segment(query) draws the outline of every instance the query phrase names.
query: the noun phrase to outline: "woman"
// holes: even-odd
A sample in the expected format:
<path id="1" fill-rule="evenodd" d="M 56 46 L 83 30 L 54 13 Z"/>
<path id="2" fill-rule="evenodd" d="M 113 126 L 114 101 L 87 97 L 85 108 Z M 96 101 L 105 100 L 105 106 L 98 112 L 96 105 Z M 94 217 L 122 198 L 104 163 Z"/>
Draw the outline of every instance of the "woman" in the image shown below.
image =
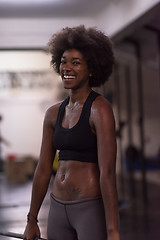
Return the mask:
<path id="1" fill-rule="evenodd" d="M 47 110 L 44 121 L 42 145 L 41 149 L 40 158 L 34 177 L 31 203 L 28 217 L 28 221 L 24 235 L 24 240 L 31 240 L 40 235 L 39 228 L 37 224 L 37 216 L 48 187 L 52 172 L 53 161 L 57 148 L 59 151 L 59 166 L 53 183 L 50 208 L 48 220 L 48 239 L 55 240 L 115 240 L 119 240 L 118 223 L 118 205 L 116 185 L 115 167 L 116 163 L 116 147 L 115 126 L 114 119 L 111 107 L 106 99 L 92 90 L 92 87 L 97 87 L 107 81 L 111 73 L 114 60 L 111 41 L 101 32 L 93 28 L 86 29 L 83 25 L 73 28 L 65 28 L 60 32 L 53 35 L 48 45 L 48 49 L 52 56 L 51 62 L 56 72 L 60 74 L 65 89 L 69 89 L 69 95 L 64 101 L 53 106 Z"/>

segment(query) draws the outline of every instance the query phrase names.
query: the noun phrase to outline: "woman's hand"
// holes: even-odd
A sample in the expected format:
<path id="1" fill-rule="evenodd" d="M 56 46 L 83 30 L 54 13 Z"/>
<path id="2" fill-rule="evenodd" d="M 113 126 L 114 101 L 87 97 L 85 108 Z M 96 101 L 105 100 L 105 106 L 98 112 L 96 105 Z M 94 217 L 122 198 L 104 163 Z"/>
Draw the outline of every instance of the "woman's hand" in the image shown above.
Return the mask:
<path id="1" fill-rule="evenodd" d="M 40 230 L 38 225 L 36 221 L 29 221 L 27 224 L 26 229 L 25 227 L 24 235 L 23 239 L 26 240 L 34 240 L 36 238 L 40 238 Z"/>
<path id="2" fill-rule="evenodd" d="M 113 233 L 108 233 L 108 237 L 107 240 L 120 240 L 120 237 L 119 232 L 111 232 Z"/>

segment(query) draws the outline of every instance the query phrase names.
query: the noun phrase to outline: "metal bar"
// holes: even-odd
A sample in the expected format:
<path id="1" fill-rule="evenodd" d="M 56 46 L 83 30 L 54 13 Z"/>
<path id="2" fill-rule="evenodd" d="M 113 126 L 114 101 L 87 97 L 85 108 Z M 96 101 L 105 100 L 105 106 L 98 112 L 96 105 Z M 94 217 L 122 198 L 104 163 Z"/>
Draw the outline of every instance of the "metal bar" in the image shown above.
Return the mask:
<path id="1" fill-rule="evenodd" d="M 132 100 L 131 85 L 130 72 L 129 65 L 126 65 L 125 68 L 125 75 L 126 91 L 126 98 L 127 110 L 127 114 L 128 130 L 128 142 L 129 144 L 127 145 L 131 146 L 133 144 L 132 127 Z"/>
<path id="2" fill-rule="evenodd" d="M 159 70 L 159 81 L 160 79 L 160 30 L 159 29 L 149 25 L 147 25 L 146 28 L 147 29 L 155 33 L 157 37 L 157 42 L 158 52 L 158 56 Z"/>
<path id="3" fill-rule="evenodd" d="M 143 99 L 144 101 L 143 90 L 143 84 L 142 67 L 142 63 L 141 50 L 141 46 L 139 42 L 129 38 L 127 38 L 126 41 L 130 43 L 134 46 L 137 59 L 137 88 L 138 86 L 137 92 L 138 96 L 139 118 L 139 132 L 141 152 L 141 158 L 142 164 L 141 168 L 142 174 L 143 195 L 144 202 L 147 202 L 148 200 L 147 186 L 146 175 L 146 163 L 145 152 L 145 148 L 144 131 L 145 133 L 144 126 L 144 106 Z"/>
<path id="4" fill-rule="evenodd" d="M 8 237 L 16 238 L 23 239 L 23 234 L 16 233 L 10 232 L 0 232 L 0 235 Z M 41 238 L 37 238 L 36 236 L 35 240 L 46 240 L 48 239 Z"/>

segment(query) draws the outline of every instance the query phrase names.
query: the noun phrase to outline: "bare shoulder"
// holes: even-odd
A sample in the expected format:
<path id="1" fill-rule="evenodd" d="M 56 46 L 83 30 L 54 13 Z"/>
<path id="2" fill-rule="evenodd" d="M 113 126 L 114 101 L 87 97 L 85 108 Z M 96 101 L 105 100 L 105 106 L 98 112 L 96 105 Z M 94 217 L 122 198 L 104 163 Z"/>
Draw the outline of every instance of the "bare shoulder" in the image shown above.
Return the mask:
<path id="1" fill-rule="evenodd" d="M 112 125 L 113 124 L 114 126 L 115 122 L 112 107 L 110 103 L 109 103 L 107 99 L 102 96 L 98 96 L 95 100 L 92 105 L 91 112 L 91 118 L 94 124 L 100 124 L 98 123 L 104 124 L 102 123 L 106 124 L 107 123 Z"/>
<path id="2" fill-rule="evenodd" d="M 47 124 L 51 124 L 53 128 L 55 126 L 58 113 L 59 109 L 60 106 L 62 102 L 59 102 L 55 104 L 48 108 L 45 114 L 44 122 Z"/>
<path id="3" fill-rule="evenodd" d="M 110 115 L 112 116 L 113 114 L 112 106 L 111 105 L 107 99 L 102 96 L 98 96 L 95 100 L 92 105 L 91 111 L 94 115 L 96 114 L 101 117 L 102 116 L 105 114 Z"/>

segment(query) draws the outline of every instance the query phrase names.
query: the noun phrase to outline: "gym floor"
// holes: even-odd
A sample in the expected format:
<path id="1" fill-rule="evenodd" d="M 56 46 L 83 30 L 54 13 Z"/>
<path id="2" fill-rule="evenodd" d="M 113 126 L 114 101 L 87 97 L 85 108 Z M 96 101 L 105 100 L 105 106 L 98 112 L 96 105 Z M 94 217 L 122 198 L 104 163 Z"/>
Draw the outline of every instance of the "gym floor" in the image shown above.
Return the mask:
<path id="1" fill-rule="evenodd" d="M 139 180 L 129 181 L 129 177 L 123 179 L 123 183 L 121 189 L 118 185 L 118 191 L 120 196 L 119 208 L 120 206 L 120 222 L 121 240 L 160 240 L 160 190 L 159 183 L 153 183 L 149 182 L 145 185 Z M 26 223 L 26 216 L 28 212 L 31 194 L 32 180 L 28 180 L 26 183 L 20 184 L 12 184 L 7 181 L 4 174 L 0 172 L 0 232 L 11 232 L 18 233 L 22 234 L 24 230 Z M 50 186 L 48 192 L 46 196 L 39 214 L 39 223 L 42 237 L 46 239 L 46 234 L 47 216 L 49 208 L 49 198 Z M 0 235 L 0 240 L 13 240 L 16 238 L 7 237 Z M 122 179 L 118 179 L 119 183 Z"/>

